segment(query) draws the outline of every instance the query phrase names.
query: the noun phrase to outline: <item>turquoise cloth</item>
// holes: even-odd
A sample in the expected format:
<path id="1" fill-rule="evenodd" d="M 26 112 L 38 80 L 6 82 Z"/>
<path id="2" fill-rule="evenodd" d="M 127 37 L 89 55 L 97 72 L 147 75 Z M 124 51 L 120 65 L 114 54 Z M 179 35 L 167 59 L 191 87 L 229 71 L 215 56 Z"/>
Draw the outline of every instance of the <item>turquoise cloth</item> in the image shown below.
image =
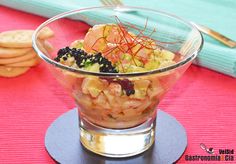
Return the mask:
<path id="1" fill-rule="evenodd" d="M 210 27 L 219 32 L 235 40 L 236 40 L 236 20 L 235 22 L 236 14 L 236 0 L 168 0 L 151 0 L 147 1 L 139 0 L 123 0 L 122 2 L 127 5 L 134 6 L 139 6 L 162 10 L 169 12 L 184 18 L 206 26 Z M 195 61 L 195 64 L 226 74 L 231 76 L 236 77 L 236 48 L 229 48 L 225 46 L 213 39 L 205 35 L 204 36 L 205 43 L 202 50 Z M 59 13 L 75 9 L 94 6 L 101 6 L 102 4 L 97 0 L 58 0 L 54 1 L 48 0 L 0 0 L 0 4 L 17 9 L 47 17 L 51 17 Z"/>

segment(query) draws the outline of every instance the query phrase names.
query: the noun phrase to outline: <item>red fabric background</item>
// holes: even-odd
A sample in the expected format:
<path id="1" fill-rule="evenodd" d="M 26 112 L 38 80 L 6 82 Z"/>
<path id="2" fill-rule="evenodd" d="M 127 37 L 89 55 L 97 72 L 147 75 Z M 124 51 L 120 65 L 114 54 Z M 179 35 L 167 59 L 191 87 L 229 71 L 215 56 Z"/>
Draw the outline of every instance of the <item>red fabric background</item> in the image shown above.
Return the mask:
<path id="1" fill-rule="evenodd" d="M 0 78 L 0 163 L 55 163 L 47 153 L 44 147 L 44 139 L 45 131 L 52 121 L 62 114 L 75 106 L 74 102 L 65 92 L 53 77 L 43 63 L 21 76 L 14 78 Z M 218 154 L 218 148 L 228 148 L 236 150 L 236 110 L 236 79 L 202 68 L 195 66 L 191 66 L 170 92 L 166 96 L 159 106 L 162 109 L 176 117 L 186 128 L 188 139 L 188 146 L 184 154 L 193 155 L 207 155 L 199 146 L 200 143 L 204 143 L 209 147 L 213 147 Z M 29 14 L 0 6 L 0 32 L 7 30 L 24 29 L 34 29 L 46 19 L 41 17 Z M 187 163 L 183 156 L 177 163 Z M 190 162 L 194 164 L 199 162 Z M 233 163 L 236 163 L 236 155 L 235 160 Z"/>

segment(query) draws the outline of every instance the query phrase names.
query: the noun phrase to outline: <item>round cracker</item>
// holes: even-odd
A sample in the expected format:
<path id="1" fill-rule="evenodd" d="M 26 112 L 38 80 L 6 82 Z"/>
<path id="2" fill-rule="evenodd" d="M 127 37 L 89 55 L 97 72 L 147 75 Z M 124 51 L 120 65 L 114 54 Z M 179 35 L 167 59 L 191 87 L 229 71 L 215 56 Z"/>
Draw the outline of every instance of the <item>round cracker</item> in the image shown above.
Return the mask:
<path id="1" fill-rule="evenodd" d="M 12 48 L 0 47 L 0 58 L 9 58 L 21 56 L 32 50 L 32 48 Z"/>
<path id="2" fill-rule="evenodd" d="M 31 68 L 29 67 L 12 67 L 0 66 L 0 76 L 5 77 L 15 77 L 20 75 L 26 72 Z"/>
<path id="3" fill-rule="evenodd" d="M 45 46 L 45 44 L 44 40 L 37 40 L 37 45 L 40 51 L 46 54 L 47 56 L 49 52 L 48 49 L 50 47 Z"/>
<path id="4" fill-rule="evenodd" d="M 41 60 L 39 57 L 35 57 L 31 59 L 26 61 L 18 62 L 10 64 L 6 64 L 5 66 L 14 67 L 31 67 L 35 66 L 39 64 Z"/>
<path id="5" fill-rule="evenodd" d="M 49 55 L 49 53 L 53 51 L 54 48 L 53 47 L 47 40 L 39 40 L 41 39 L 37 40 L 37 45 L 40 51 L 47 55 Z"/>
<path id="6" fill-rule="evenodd" d="M 43 44 L 45 48 L 48 52 L 52 52 L 54 48 L 51 43 L 46 40 L 44 40 Z"/>
<path id="7" fill-rule="evenodd" d="M 39 31 L 39 35 L 38 38 L 43 40 L 46 39 L 50 38 L 54 36 L 54 32 L 48 27 L 45 27 Z"/>
<path id="8" fill-rule="evenodd" d="M 21 48 L 32 47 L 32 35 L 34 31 L 32 30 L 16 30 L 14 31 L 7 31 L 0 33 L 0 46 L 6 47 L 17 48 Z"/>
<path id="9" fill-rule="evenodd" d="M 0 33 L 0 46 L 4 47 L 17 48 L 23 48 L 32 47 L 32 36 L 34 32 L 33 30 L 15 30 L 13 31 L 7 31 Z M 39 33 L 38 39 L 46 39 L 54 36 L 54 32 L 48 27 L 44 27 Z"/>
<path id="10" fill-rule="evenodd" d="M 33 58 L 37 56 L 37 55 L 34 50 L 32 50 L 30 51 L 24 55 L 18 57 L 10 58 L 0 59 L 0 65 L 3 65 L 15 63 L 28 60 Z"/>

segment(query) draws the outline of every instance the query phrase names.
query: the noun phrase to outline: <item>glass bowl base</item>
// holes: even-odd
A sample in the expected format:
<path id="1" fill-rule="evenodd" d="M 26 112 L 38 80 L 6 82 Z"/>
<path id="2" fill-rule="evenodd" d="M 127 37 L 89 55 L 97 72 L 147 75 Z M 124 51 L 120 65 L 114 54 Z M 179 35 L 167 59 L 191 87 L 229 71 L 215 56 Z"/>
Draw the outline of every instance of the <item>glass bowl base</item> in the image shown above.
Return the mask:
<path id="1" fill-rule="evenodd" d="M 80 140 L 84 147 L 93 152 L 100 155 L 108 157 L 116 157 L 116 158 L 133 156 L 141 153 L 150 148 L 153 143 L 155 139 L 155 126 L 156 122 L 155 118 L 150 119 L 138 126 L 133 128 L 123 129 L 109 129 L 100 127 L 93 124 L 86 119 L 80 118 Z"/>
<path id="2" fill-rule="evenodd" d="M 153 140 L 151 138 L 146 140 L 151 144 L 146 144 L 146 147 L 133 154 L 139 154 L 131 157 L 121 158 L 110 158 L 99 155 L 93 153 L 87 149 L 81 144 L 79 122 L 77 109 L 73 109 L 63 114 L 54 121 L 48 128 L 45 137 L 45 145 L 46 149 L 51 157 L 56 161 L 60 163 L 68 163 L 73 164 L 84 163 L 88 164 L 101 163 L 124 164 L 131 163 L 173 163 L 179 159 L 183 153 L 187 145 L 187 139 L 186 132 L 183 126 L 173 117 L 162 110 L 158 110 L 156 120 L 156 129 L 155 131 L 151 129 L 147 135 L 152 136 L 151 133 L 155 133 L 154 138 L 155 136 L 155 141 L 152 145 Z M 122 145 L 117 145 L 120 147 L 133 147 L 132 142 L 135 143 L 137 142 L 129 141 L 129 143 L 125 143 Z M 115 146 L 113 142 L 113 146 Z M 140 152 L 145 151 L 142 153 Z"/>

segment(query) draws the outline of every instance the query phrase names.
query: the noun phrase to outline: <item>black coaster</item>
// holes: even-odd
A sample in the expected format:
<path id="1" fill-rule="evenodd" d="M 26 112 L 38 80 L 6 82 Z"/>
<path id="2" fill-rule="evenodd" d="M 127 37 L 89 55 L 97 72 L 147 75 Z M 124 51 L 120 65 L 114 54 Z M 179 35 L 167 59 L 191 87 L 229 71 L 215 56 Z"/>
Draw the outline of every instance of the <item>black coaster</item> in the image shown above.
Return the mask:
<path id="1" fill-rule="evenodd" d="M 80 142 L 79 137 L 78 117 L 77 110 L 75 109 L 70 111 L 63 114 L 51 124 L 46 133 L 45 140 L 45 145 L 48 152 L 54 160 L 60 163 L 65 164 L 130 164 L 167 164 L 172 163 L 176 161 L 180 158 L 184 151 L 187 145 L 187 138 L 185 130 L 183 126 L 173 117 L 163 111 L 159 110 L 157 115 L 156 134 L 155 142 L 153 146 L 148 150 L 142 154 L 131 157 L 123 158 L 110 158 L 97 155 L 91 152 L 84 148 Z"/>

